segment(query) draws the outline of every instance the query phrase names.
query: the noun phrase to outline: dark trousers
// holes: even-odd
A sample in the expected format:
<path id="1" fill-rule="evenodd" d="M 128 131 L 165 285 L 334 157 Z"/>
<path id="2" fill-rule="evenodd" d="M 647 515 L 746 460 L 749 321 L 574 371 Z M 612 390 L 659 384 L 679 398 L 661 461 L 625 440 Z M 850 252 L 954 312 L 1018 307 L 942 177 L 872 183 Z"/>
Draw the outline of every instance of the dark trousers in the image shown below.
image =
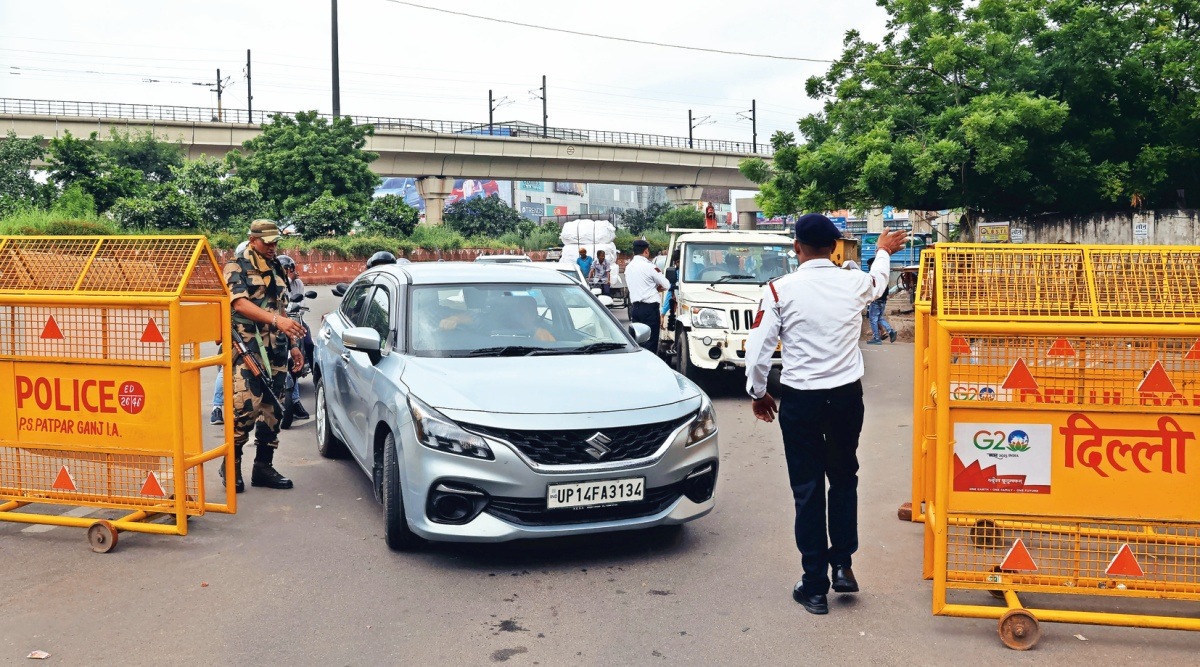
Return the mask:
<path id="1" fill-rule="evenodd" d="M 809 595 L 828 593 L 830 586 L 830 566 L 851 566 L 851 556 L 858 549 L 857 508 L 858 463 L 856 454 L 864 413 L 861 381 L 835 388 L 819 390 L 796 390 L 784 385 L 780 401 L 779 416 L 790 483 L 795 503 L 795 539 L 802 558 L 804 592 Z"/>
<path id="2" fill-rule="evenodd" d="M 629 306 L 630 321 L 644 324 L 650 327 L 651 333 L 649 340 L 641 344 L 643 348 L 657 354 L 658 346 L 660 325 L 659 304 L 635 302 Z"/>

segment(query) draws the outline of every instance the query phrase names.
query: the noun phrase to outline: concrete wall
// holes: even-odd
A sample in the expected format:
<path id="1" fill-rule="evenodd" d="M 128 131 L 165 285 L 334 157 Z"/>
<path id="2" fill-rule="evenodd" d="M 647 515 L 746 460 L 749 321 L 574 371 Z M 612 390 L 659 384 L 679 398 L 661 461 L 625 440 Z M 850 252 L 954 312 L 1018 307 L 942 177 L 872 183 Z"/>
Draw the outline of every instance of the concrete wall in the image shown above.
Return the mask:
<path id="1" fill-rule="evenodd" d="M 1101 213 L 1085 216 L 1041 216 L 1010 220 L 1010 234 L 1019 229 L 1023 234 L 1022 243 L 1055 243 L 1061 241 L 1086 244 L 1161 245 L 1200 245 L 1200 209 Z M 978 239 L 977 233 L 970 240 Z"/>

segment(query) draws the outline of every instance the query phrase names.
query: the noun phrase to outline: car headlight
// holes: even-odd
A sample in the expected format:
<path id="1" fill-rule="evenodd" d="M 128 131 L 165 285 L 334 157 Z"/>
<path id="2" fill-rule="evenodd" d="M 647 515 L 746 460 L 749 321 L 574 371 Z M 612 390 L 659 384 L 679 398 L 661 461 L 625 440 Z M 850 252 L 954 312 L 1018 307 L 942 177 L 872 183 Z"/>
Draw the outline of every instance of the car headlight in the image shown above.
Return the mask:
<path id="1" fill-rule="evenodd" d="M 715 411 L 710 400 L 705 395 L 700 410 L 689 426 L 688 431 L 688 437 L 685 446 L 690 446 L 699 442 L 713 435 L 717 430 L 717 426 L 715 416 Z"/>
<path id="2" fill-rule="evenodd" d="M 494 456 L 490 448 L 482 437 L 468 432 L 420 400 L 410 395 L 408 401 L 418 442 L 431 449 L 480 459 L 493 460 Z"/>
<path id="3" fill-rule="evenodd" d="M 725 313 L 721 310 L 711 308 L 691 307 L 691 323 L 694 328 L 727 328 Z"/>

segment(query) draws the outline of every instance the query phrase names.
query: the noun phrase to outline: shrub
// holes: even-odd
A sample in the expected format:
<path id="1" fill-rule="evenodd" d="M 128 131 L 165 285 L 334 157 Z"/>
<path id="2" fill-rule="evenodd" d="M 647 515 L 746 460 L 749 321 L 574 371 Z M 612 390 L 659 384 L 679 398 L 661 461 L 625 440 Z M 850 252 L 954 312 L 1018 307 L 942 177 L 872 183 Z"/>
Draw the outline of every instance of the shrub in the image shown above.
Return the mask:
<path id="1" fill-rule="evenodd" d="M 460 234 L 443 226 L 419 225 L 409 237 L 409 241 L 416 247 L 433 250 L 451 250 L 466 247 L 466 239 Z"/>
<path id="2" fill-rule="evenodd" d="M 321 251 L 328 252 L 336 256 L 343 258 L 347 258 L 346 250 L 342 239 L 332 238 L 322 238 L 311 241 L 308 245 L 310 251 Z"/>
<path id="3" fill-rule="evenodd" d="M 230 232 L 221 231 L 219 232 L 208 232 L 207 237 L 211 247 L 218 249 L 232 250 L 246 238 L 245 234 L 237 234 Z"/>
<path id="4" fill-rule="evenodd" d="M 386 195 L 372 200 L 366 210 L 366 219 L 363 230 L 369 235 L 397 238 L 407 237 L 412 234 L 418 223 L 420 214 L 418 210 L 405 202 L 403 197 L 396 195 Z"/>
<path id="5" fill-rule="evenodd" d="M 75 219 L 93 219 L 96 215 L 94 196 L 84 191 L 78 184 L 73 184 L 64 191 L 54 203 L 51 210 L 52 213 Z"/>
<path id="6" fill-rule="evenodd" d="M 311 240 L 323 237 L 346 235 L 351 230 L 353 214 L 351 203 L 344 198 L 334 196 L 327 192 L 309 204 L 299 207 L 291 217 L 298 232 L 307 240 Z"/>
<path id="7" fill-rule="evenodd" d="M 46 224 L 44 234 L 55 236 L 87 236 L 112 235 L 116 233 L 115 227 L 110 223 L 106 221 L 76 220 L 58 220 Z"/>
<path id="8" fill-rule="evenodd" d="M 356 235 L 344 239 L 342 245 L 347 256 L 351 258 L 367 258 L 379 251 L 385 251 L 396 254 L 399 247 L 397 240 L 379 236 L 364 236 Z"/>

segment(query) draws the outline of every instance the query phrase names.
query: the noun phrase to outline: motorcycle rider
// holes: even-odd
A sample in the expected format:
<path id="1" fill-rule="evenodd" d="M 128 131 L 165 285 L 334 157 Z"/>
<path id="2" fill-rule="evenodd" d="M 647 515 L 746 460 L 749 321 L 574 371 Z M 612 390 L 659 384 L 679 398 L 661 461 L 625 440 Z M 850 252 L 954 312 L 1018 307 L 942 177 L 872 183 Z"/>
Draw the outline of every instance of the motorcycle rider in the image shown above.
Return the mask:
<path id="1" fill-rule="evenodd" d="M 296 295 L 304 296 L 304 283 L 298 275 L 297 266 L 293 259 L 285 255 L 280 255 L 276 258 L 280 266 L 284 268 L 290 297 L 294 299 Z M 298 381 L 293 381 L 291 392 L 292 417 L 296 420 L 305 420 L 312 416 L 305 410 L 300 401 Z M 305 356 L 305 365 L 309 365 L 313 345 L 310 332 L 306 326 L 302 344 L 302 351 Z M 307 368 L 301 371 L 300 376 L 306 374 Z"/>

